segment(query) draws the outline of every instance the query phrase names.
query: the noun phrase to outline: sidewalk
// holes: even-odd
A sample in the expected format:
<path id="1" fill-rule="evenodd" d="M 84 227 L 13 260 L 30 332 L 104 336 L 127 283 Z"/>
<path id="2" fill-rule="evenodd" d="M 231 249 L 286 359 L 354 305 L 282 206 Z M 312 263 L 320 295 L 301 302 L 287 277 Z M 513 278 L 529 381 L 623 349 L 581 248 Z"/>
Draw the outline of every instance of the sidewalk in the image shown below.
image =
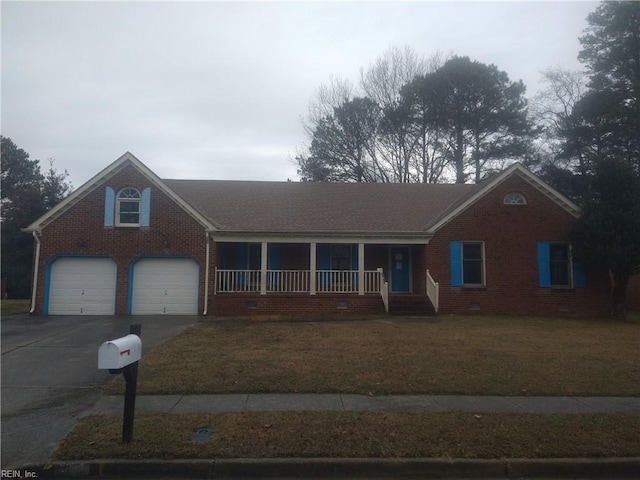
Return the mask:
<path id="1" fill-rule="evenodd" d="M 139 395 L 136 400 L 136 414 L 177 413 L 195 412 L 200 413 L 279 411 L 350 411 L 395 412 L 409 411 L 444 412 L 448 411 L 494 413 L 582 413 L 633 413 L 640 412 L 640 397 L 578 397 L 502 396 L 413 395 L 372 396 L 349 394 L 226 394 L 221 395 Z M 122 414 L 124 400 L 122 396 L 103 396 L 94 409 L 93 415 L 103 415 Z"/>
<path id="2" fill-rule="evenodd" d="M 178 478 L 182 479 L 227 478 L 306 478 L 310 480 L 324 478 L 484 478 L 488 479 L 535 478 L 596 478 L 600 479 L 635 478 L 640 470 L 640 458 L 504 458 L 500 459 L 432 458 L 232 458 L 228 459 L 164 460 L 125 460 L 111 459 L 68 462 L 55 462 L 46 469 L 35 469 L 40 478 Z M 640 397 L 574 397 L 411 395 L 373 396 L 346 394 L 227 394 L 223 395 L 139 395 L 136 400 L 136 414 L 289 411 L 445 412 L 449 411 L 491 413 L 640 413 Z M 104 395 L 89 414 L 100 415 L 123 415 L 124 397 L 119 395 L 109 396 Z"/>

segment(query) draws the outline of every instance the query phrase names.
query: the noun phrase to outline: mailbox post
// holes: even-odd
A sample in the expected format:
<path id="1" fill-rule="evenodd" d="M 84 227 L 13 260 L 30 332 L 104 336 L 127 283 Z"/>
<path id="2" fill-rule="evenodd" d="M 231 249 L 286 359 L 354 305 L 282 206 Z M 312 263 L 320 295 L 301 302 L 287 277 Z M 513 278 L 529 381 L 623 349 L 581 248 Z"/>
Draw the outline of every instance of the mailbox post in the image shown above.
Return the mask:
<path id="1" fill-rule="evenodd" d="M 138 363 L 141 357 L 141 324 L 135 324 L 130 326 L 130 334 L 124 337 L 105 342 L 100 347 L 98 353 L 98 369 L 108 369 L 111 374 L 118 374 L 122 373 L 125 379 L 125 392 L 123 422 L 122 439 L 123 443 L 127 443 L 131 442 L 133 435 L 133 429 L 137 381 Z"/>

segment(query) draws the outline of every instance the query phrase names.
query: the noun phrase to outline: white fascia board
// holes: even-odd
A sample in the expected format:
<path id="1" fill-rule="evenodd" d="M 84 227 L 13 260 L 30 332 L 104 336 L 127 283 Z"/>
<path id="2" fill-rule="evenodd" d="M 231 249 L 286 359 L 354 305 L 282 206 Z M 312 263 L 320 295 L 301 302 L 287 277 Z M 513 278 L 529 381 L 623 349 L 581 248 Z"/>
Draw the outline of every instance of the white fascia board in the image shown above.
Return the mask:
<path id="1" fill-rule="evenodd" d="M 570 214 L 577 218 L 580 213 L 580 208 L 570 200 L 547 184 L 520 164 L 516 163 L 509 167 L 489 181 L 484 187 L 427 230 L 427 233 L 432 235 L 483 197 L 512 176 L 516 174 L 553 201 Z"/>
<path id="2" fill-rule="evenodd" d="M 157 187 L 166 194 L 188 213 L 206 229 L 214 232 L 218 227 L 195 210 L 186 202 L 162 182 L 162 180 L 156 175 L 130 152 L 126 153 L 86 182 L 51 209 L 27 227 L 21 230 L 28 233 L 35 232 L 40 232 L 45 226 L 67 210 L 71 206 L 79 201 L 96 188 L 103 184 L 112 175 L 128 164 L 132 165 L 137 169 L 153 183 Z"/>
<path id="3" fill-rule="evenodd" d="M 341 243 L 388 244 L 397 244 L 401 245 L 414 244 L 428 244 L 432 236 L 425 234 L 414 232 L 403 234 L 399 232 L 378 233 L 374 234 L 368 233 L 344 232 L 291 233 L 263 232 L 230 232 L 218 231 L 210 234 L 215 242 L 230 242 L 235 243 L 239 242 L 270 243 Z"/>
<path id="4" fill-rule="evenodd" d="M 522 178 L 533 186 L 576 218 L 580 216 L 581 212 L 580 207 L 573 202 L 572 201 L 535 175 L 528 170 L 518 164 L 521 167 L 518 172 Z"/>
<path id="5" fill-rule="evenodd" d="M 134 157 L 128 151 L 125 154 L 97 174 L 66 197 L 59 203 L 21 231 L 27 232 L 40 231 L 42 227 L 58 216 L 58 215 L 94 189 L 121 166 L 130 157 Z"/>

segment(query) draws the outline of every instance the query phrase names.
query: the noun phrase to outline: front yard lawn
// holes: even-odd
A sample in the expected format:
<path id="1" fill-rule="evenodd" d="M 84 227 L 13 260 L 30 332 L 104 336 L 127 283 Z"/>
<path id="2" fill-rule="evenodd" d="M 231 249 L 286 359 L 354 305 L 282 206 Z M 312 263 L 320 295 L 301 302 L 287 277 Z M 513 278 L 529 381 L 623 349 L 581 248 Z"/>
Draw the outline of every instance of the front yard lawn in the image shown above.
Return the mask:
<path id="1" fill-rule="evenodd" d="M 137 416 L 135 423 L 134 439 L 128 446 L 121 443 L 122 417 L 89 417 L 83 420 L 62 443 L 52 460 L 68 460 L 106 458 L 150 459 L 328 457 L 338 458 L 353 457 L 369 458 L 376 457 L 515 458 L 640 457 L 640 415 L 543 415 L 521 414 L 425 413 L 289 412 L 274 413 L 176 414 Z M 213 438 L 204 444 L 191 442 L 192 434 L 203 427 L 213 429 Z"/>
<path id="2" fill-rule="evenodd" d="M 624 322 L 610 320 L 473 316 L 442 316 L 433 320 L 410 322 L 375 321 L 314 323 L 206 322 L 185 331 L 148 355 L 141 362 L 138 383 L 138 394 L 267 393 L 354 393 L 375 395 L 400 394 L 558 395 L 640 396 L 640 316 Z M 122 380 L 106 386 L 109 393 L 122 392 Z"/>
<path id="3" fill-rule="evenodd" d="M 30 308 L 30 299 L 5 299 L 0 302 L 0 306 L 2 317 L 19 313 L 28 313 Z"/>

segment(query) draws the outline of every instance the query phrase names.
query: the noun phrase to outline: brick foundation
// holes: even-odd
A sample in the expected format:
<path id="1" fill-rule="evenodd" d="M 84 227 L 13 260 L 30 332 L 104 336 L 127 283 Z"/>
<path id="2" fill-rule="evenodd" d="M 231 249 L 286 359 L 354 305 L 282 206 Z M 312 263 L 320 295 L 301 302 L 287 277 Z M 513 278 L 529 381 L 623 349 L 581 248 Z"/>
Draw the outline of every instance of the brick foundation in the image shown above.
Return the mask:
<path id="1" fill-rule="evenodd" d="M 272 294 L 266 295 L 244 294 L 219 294 L 212 296 L 210 303 L 211 307 L 209 314 L 221 316 L 249 315 L 247 316 L 276 315 L 294 316 L 298 315 L 311 316 L 334 315 L 358 313 L 367 313 L 372 314 L 385 313 L 383 302 L 379 295 L 357 295 L 345 294 L 341 295 L 323 294 L 314 295 L 300 294 Z"/>

